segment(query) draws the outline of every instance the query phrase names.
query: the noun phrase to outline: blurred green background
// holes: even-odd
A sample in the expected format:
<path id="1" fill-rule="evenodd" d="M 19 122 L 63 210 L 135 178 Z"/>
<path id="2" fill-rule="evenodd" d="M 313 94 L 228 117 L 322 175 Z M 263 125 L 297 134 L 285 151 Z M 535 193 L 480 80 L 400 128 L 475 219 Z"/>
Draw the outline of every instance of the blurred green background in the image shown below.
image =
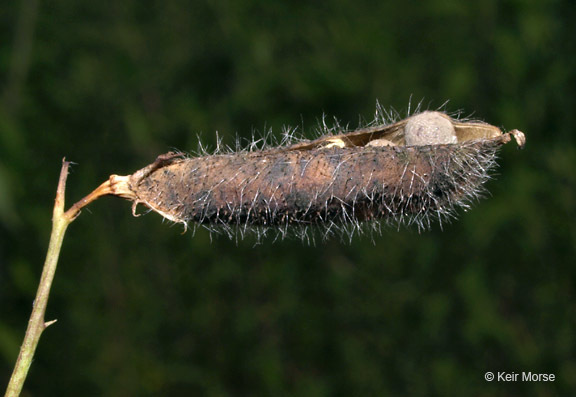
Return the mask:
<path id="1" fill-rule="evenodd" d="M 271 128 L 278 137 L 284 125 L 301 126 L 309 138 L 323 112 L 353 127 L 373 115 L 376 101 L 405 115 L 410 101 L 435 109 L 448 99 L 447 111 L 459 110 L 507 129 L 518 128 L 527 134 L 526 150 L 503 147 L 497 178 L 487 184 L 491 194 L 442 230 L 388 229 L 374 238 L 357 238 L 349 245 L 336 238 L 309 247 L 298 240 L 231 241 L 200 230 L 194 236 L 152 214 L 134 219 L 127 201 L 104 197 L 85 210 L 67 232 L 46 318 L 59 320 L 43 334 L 25 389 L 26 396 L 145 396 L 149 395 L 354 396 L 396 395 L 565 396 L 576 391 L 576 203 L 576 5 L 570 0 L 398 1 L 335 0 L 330 2 L 231 0 L 89 2 L 24 0 L 3 2 L 0 12 L 0 385 L 5 388 L 23 336 L 48 243 L 52 207 L 62 156 L 76 163 L 68 180 L 68 203 L 79 199 L 114 173 L 130 174 L 172 148 L 194 151 L 199 139 L 213 149 L 217 130 L 227 144 Z M 485 382 L 485 371 L 554 373 L 555 383 Z"/>

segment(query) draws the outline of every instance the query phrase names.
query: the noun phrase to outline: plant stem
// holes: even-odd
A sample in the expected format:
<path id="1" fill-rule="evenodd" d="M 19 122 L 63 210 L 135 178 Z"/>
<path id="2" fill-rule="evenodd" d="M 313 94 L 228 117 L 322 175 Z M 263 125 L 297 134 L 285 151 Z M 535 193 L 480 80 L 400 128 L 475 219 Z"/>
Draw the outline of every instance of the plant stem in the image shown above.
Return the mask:
<path id="1" fill-rule="evenodd" d="M 66 229 L 79 213 L 79 208 L 74 211 L 64 212 L 65 198 L 65 188 L 69 162 L 63 161 L 53 212 L 52 229 L 49 246 L 43 270 L 29 322 L 16 364 L 6 391 L 5 397 L 19 397 L 42 332 L 56 320 L 45 322 L 44 318 L 49 295 Z"/>

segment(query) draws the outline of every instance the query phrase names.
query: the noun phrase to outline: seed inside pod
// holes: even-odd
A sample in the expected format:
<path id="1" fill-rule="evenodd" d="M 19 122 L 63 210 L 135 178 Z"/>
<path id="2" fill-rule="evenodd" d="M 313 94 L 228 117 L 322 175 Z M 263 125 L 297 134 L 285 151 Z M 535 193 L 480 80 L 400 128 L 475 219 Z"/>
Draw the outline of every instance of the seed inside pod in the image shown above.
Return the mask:
<path id="1" fill-rule="evenodd" d="M 456 131 L 450 118 L 445 114 L 435 111 L 426 111 L 408 119 L 405 128 L 405 139 L 406 145 L 424 145 L 447 144 L 457 143 Z"/>

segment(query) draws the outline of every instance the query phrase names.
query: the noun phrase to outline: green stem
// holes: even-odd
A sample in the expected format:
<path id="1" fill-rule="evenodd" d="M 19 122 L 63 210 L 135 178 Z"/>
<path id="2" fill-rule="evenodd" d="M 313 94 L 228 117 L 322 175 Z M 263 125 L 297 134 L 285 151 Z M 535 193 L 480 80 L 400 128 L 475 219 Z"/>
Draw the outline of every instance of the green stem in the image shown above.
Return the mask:
<path id="1" fill-rule="evenodd" d="M 45 322 L 44 318 L 49 295 L 66 229 L 79 213 L 79 209 L 64 212 L 64 195 L 69 163 L 64 160 L 63 161 L 53 214 L 53 223 L 49 246 L 41 278 L 29 322 L 16 364 L 6 391 L 5 397 L 19 397 L 42 332 L 56 320 Z"/>
<path id="2" fill-rule="evenodd" d="M 68 225 L 75 220 L 83 207 L 100 197 L 111 194 L 115 194 L 110 180 L 103 183 L 96 189 L 88 195 L 73 205 L 70 209 L 65 212 L 65 190 L 69 164 L 63 159 L 53 212 L 51 236 L 42 274 L 29 322 L 21 349 L 4 397 L 18 397 L 21 392 L 42 332 L 57 320 L 45 322 L 45 313 L 49 295 L 64 237 Z"/>

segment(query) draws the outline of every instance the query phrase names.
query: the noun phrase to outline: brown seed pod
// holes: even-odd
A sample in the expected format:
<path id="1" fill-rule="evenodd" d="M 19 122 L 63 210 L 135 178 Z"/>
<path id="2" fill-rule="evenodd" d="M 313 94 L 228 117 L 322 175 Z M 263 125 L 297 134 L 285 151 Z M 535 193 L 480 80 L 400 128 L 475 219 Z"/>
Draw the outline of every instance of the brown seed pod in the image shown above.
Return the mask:
<path id="1" fill-rule="evenodd" d="M 521 148 L 525 141 L 524 134 L 516 130 L 504 134 L 496 127 L 485 123 L 457 121 L 440 112 L 425 112 L 389 125 L 376 126 L 287 146 L 261 150 L 188 157 L 180 153 L 169 153 L 158 157 L 155 162 L 129 176 L 111 175 L 109 182 L 112 194 L 132 200 L 135 206 L 142 204 L 172 221 L 184 224 L 205 225 L 212 230 L 223 230 L 231 234 L 236 231 L 255 230 L 260 233 L 272 229 L 284 234 L 291 229 L 306 233 L 312 224 L 324 228 L 326 236 L 336 229 L 348 232 L 361 231 L 364 224 L 378 229 L 381 223 L 417 224 L 419 228 L 429 228 L 432 219 L 444 220 L 453 214 L 456 207 L 467 208 L 470 202 L 478 197 L 495 164 L 495 156 L 499 147 L 514 137 Z"/>

